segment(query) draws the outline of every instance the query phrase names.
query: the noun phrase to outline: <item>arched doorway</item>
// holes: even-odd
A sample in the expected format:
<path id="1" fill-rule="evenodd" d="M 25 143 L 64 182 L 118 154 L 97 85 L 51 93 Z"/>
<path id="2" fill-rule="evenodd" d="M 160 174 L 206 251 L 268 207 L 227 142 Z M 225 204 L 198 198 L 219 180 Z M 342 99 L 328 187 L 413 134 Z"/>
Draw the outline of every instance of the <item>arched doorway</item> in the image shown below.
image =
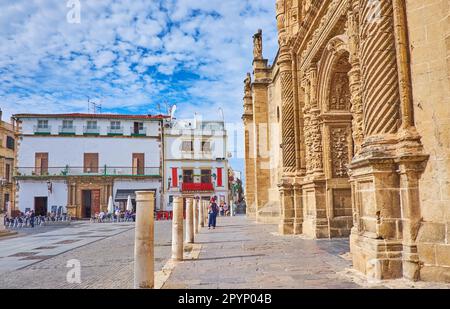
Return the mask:
<path id="1" fill-rule="evenodd" d="M 329 237 L 349 237 L 353 223 L 351 186 L 349 182 L 348 165 L 351 161 L 353 156 L 351 98 L 349 75 L 351 68 L 347 46 L 344 36 L 339 36 L 330 41 L 320 62 L 319 84 L 320 90 L 319 99 L 321 111 L 320 115 L 323 138 L 323 160 L 325 179 L 326 208 L 328 221 Z"/>

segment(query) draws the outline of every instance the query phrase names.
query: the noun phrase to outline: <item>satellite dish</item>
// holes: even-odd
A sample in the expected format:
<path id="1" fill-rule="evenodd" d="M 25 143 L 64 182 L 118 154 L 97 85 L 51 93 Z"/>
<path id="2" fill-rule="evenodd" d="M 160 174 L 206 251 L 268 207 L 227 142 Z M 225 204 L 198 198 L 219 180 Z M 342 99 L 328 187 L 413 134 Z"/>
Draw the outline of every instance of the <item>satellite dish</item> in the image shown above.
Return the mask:
<path id="1" fill-rule="evenodd" d="M 177 108 L 176 105 L 173 105 L 170 109 L 170 116 L 171 120 L 173 119 Z"/>

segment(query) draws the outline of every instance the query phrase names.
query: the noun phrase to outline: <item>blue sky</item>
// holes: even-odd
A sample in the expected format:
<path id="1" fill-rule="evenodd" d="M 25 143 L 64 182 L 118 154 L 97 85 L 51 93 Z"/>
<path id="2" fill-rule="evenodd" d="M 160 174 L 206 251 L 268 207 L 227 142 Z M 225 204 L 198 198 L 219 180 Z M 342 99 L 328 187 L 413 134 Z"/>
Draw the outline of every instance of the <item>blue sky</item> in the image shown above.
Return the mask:
<path id="1" fill-rule="evenodd" d="M 251 72 L 252 50 L 252 35 L 261 27 L 264 32 L 264 54 L 271 61 L 276 53 L 276 43 L 275 0 L 141 0 L 125 1 L 103 0 L 80 0 L 80 23 L 69 23 L 67 16 L 76 0 L 0 0 L 0 105 L 6 117 L 20 112 L 87 112 L 87 99 L 101 104 L 103 112 L 134 113 L 164 113 L 166 104 L 177 104 L 177 117 L 192 117 L 196 111 L 208 119 L 220 119 L 219 107 L 223 108 L 226 120 L 235 127 L 241 123 L 243 87 L 246 72 Z M 238 156 L 242 156 L 242 132 L 238 136 Z M 233 160 L 233 165 L 242 170 L 241 160 Z M 230 141 L 230 147 L 237 143 Z"/>

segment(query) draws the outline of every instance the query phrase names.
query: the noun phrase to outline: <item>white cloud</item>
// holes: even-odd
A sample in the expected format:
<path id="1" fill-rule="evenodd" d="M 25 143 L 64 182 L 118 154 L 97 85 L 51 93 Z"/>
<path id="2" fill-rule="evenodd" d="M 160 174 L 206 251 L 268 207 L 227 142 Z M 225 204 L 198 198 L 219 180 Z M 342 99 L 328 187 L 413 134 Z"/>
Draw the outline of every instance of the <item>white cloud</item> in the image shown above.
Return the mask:
<path id="1" fill-rule="evenodd" d="M 64 0 L 0 0 L 0 106 L 7 115 L 26 111 L 51 112 L 86 111 L 86 95 L 101 101 L 105 110 L 125 112 L 147 112 L 159 103 L 178 103 L 180 115 L 192 116 L 194 112 L 202 113 L 209 118 L 218 118 L 218 108 L 222 107 L 229 122 L 239 122 L 242 111 L 242 87 L 246 72 L 251 71 L 252 49 L 252 35 L 260 28 L 264 29 L 264 46 L 265 56 L 272 60 L 276 52 L 275 0 L 139 0 L 127 1 L 105 0 L 81 0 L 81 24 L 69 24 L 66 19 L 68 9 Z"/>

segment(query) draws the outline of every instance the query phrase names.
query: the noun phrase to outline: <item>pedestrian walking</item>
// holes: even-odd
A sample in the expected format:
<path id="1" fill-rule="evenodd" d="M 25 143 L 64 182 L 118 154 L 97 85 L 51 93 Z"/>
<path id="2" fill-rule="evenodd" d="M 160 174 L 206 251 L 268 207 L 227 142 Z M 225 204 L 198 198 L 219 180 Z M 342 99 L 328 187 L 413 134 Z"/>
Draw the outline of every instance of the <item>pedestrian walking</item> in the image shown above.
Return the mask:
<path id="1" fill-rule="evenodd" d="M 33 210 L 31 210 L 30 215 L 30 224 L 33 229 L 34 227 L 35 214 Z"/>
<path id="2" fill-rule="evenodd" d="M 220 216 L 224 216 L 224 206 L 222 201 L 219 208 L 220 210 Z"/>
<path id="3" fill-rule="evenodd" d="M 214 230 L 216 226 L 216 219 L 219 212 L 219 208 L 216 203 L 214 198 L 212 198 L 208 207 L 208 229 L 209 229 L 212 227 Z"/>
<path id="4" fill-rule="evenodd" d="M 223 206 L 223 208 L 225 216 L 229 216 L 229 208 L 226 202 L 225 202 Z"/>

